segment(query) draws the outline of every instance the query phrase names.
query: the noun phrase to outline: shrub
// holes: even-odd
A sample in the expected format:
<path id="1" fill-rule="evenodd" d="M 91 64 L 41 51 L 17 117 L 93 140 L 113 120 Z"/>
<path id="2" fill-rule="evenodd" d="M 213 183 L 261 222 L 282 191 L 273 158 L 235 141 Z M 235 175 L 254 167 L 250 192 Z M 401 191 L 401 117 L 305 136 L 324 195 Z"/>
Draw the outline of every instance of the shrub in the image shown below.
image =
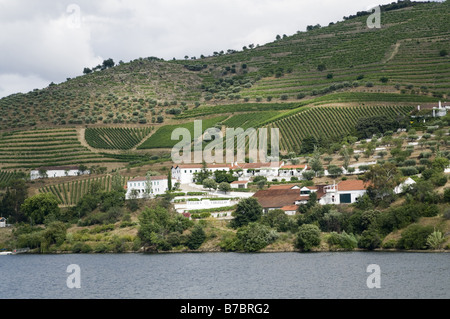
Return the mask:
<path id="1" fill-rule="evenodd" d="M 380 247 L 382 240 L 380 234 L 376 231 L 371 229 L 369 230 L 365 230 L 361 235 L 361 236 L 358 241 L 358 247 L 364 249 L 373 250 Z"/>
<path id="2" fill-rule="evenodd" d="M 354 234 L 349 234 L 344 231 L 340 234 L 336 233 L 337 232 L 332 232 L 327 239 L 327 243 L 332 246 L 335 246 L 343 249 L 350 250 L 357 248 L 357 245 L 358 241 Z"/>
<path id="3" fill-rule="evenodd" d="M 206 235 L 203 229 L 200 225 L 196 225 L 189 236 L 186 244 L 189 249 L 194 250 L 198 249 L 203 243 L 206 239 Z"/>
<path id="4" fill-rule="evenodd" d="M 240 228 L 237 232 L 237 246 L 241 249 L 248 252 L 253 252 L 258 251 L 264 248 L 268 245 L 274 242 L 278 237 L 278 233 L 273 229 L 265 225 L 258 223 L 251 223 L 246 226 Z"/>
<path id="5" fill-rule="evenodd" d="M 441 249 L 441 245 L 445 242 L 445 237 L 441 231 L 436 231 L 436 230 L 428 236 L 426 242 L 427 246 L 432 249 Z"/>
<path id="6" fill-rule="evenodd" d="M 382 245 L 382 248 L 387 249 L 392 249 L 396 247 L 397 245 L 397 241 L 393 239 L 391 239 L 387 241 Z"/>
<path id="7" fill-rule="evenodd" d="M 314 247 L 319 246 L 321 241 L 320 238 L 320 229 L 315 225 L 309 224 L 305 224 L 301 226 L 300 227 L 297 236 L 295 244 L 295 247 L 301 250 L 305 251 L 309 251 Z"/>
<path id="8" fill-rule="evenodd" d="M 414 224 L 409 226 L 403 231 L 400 239 L 398 242 L 398 248 L 403 249 L 418 249 L 422 250 L 427 248 L 427 238 L 434 230 L 432 226 L 425 226 Z"/>

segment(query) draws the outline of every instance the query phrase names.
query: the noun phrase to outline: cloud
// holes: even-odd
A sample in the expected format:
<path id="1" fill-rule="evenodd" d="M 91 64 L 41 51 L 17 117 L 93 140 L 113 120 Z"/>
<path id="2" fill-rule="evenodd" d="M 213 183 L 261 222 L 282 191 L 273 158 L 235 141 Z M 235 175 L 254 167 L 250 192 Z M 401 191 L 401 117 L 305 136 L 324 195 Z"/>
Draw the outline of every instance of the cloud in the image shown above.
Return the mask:
<path id="1" fill-rule="evenodd" d="M 6 96 L 20 92 L 26 93 L 35 89 L 45 87 L 49 84 L 48 80 L 43 79 L 36 75 L 26 75 L 26 76 L 19 74 L 0 74 L 0 96 Z"/>

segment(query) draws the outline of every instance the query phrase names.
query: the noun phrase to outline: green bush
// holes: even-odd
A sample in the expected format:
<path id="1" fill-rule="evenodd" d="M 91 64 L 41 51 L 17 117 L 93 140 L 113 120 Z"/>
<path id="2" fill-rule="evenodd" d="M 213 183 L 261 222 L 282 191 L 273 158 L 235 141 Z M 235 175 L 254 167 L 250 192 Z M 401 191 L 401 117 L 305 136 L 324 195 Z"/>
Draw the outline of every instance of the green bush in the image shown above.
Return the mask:
<path id="1" fill-rule="evenodd" d="M 320 229 L 316 225 L 310 224 L 305 224 L 300 227 L 296 238 L 295 247 L 303 251 L 310 251 L 314 247 L 319 246 L 321 242 L 320 235 Z"/>
<path id="2" fill-rule="evenodd" d="M 383 242 L 382 248 L 387 249 L 392 249 L 397 247 L 397 241 L 393 239 L 391 239 L 389 240 L 384 243 Z"/>
<path id="3" fill-rule="evenodd" d="M 255 252 L 260 250 L 264 248 L 268 245 L 274 242 L 278 237 L 278 233 L 273 229 L 265 225 L 258 223 L 254 222 L 249 224 L 238 229 L 237 234 L 237 247 L 241 250 L 248 252 Z"/>
<path id="4" fill-rule="evenodd" d="M 381 238 L 380 234 L 376 231 L 372 229 L 368 230 L 364 230 L 361 236 L 358 241 L 358 247 L 364 249 L 373 250 L 380 247 L 382 241 Z"/>
<path id="5" fill-rule="evenodd" d="M 341 234 L 334 232 L 330 233 L 328 237 L 327 238 L 327 243 L 331 246 L 348 250 L 352 250 L 356 248 L 357 248 L 358 241 L 355 235 L 346 233 L 344 230 Z"/>
<path id="6" fill-rule="evenodd" d="M 198 249 L 203 243 L 206 239 L 206 235 L 203 229 L 200 225 L 196 225 L 189 236 L 187 240 L 186 245 L 189 249 L 194 250 Z"/>
<path id="7" fill-rule="evenodd" d="M 414 224 L 407 227 L 402 233 L 401 237 L 398 242 L 398 248 L 403 249 L 408 249 L 406 250 L 413 249 L 421 250 L 427 248 L 427 238 L 434 230 L 432 226 L 425 226 Z"/>

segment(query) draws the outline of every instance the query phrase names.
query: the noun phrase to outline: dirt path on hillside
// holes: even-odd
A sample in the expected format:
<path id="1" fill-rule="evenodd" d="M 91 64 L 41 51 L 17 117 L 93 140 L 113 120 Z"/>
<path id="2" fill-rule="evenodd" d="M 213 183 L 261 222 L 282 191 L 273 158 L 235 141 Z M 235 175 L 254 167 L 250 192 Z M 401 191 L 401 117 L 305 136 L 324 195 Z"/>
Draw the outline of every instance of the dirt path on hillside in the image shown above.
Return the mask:
<path id="1" fill-rule="evenodd" d="M 389 62 L 391 60 L 398 54 L 400 46 L 401 46 L 401 42 L 397 42 L 394 46 L 394 48 L 392 52 L 388 58 L 386 59 L 385 63 Z"/>
<path id="2" fill-rule="evenodd" d="M 85 128 L 78 128 L 76 129 L 77 133 L 77 137 L 81 144 L 92 152 L 97 153 L 98 151 L 97 149 L 93 148 L 86 142 L 85 137 Z"/>

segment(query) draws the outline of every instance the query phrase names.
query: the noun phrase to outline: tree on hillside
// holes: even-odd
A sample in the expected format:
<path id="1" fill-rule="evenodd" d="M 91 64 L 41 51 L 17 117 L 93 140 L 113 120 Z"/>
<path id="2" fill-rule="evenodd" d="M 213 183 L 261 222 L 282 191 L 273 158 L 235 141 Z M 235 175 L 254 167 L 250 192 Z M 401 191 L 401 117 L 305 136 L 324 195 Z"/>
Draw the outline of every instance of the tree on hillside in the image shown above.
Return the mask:
<path id="1" fill-rule="evenodd" d="M 102 68 L 105 69 L 110 68 L 115 66 L 115 63 L 112 58 L 110 58 L 108 59 L 103 61 Z"/>
<path id="2" fill-rule="evenodd" d="M 59 202 L 57 198 L 54 194 L 50 193 L 41 193 L 26 199 L 22 205 L 22 210 L 24 214 L 29 220 L 32 225 L 40 224 L 44 223 L 44 221 L 48 216 L 58 217 L 60 213 Z"/>
<path id="3" fill-rule="evenodd" d="M 230 225 L 235 229 L 248 224 L 251 222 L 256 222 L 262 217 L 263 209 L 256 198 L 251 197 L 242 200 L 239 202 L 236 209 L 232 214 L 234 217 Z"/>
<path id="4" fill-rule="evenodd" d="M 203 181 L 203 186 L 204 188 L 208 188 L 211 192 L 211 190 L 216 190 L 218 186 L 217 182 L 210 178 L 208 178 Z"/>
<path id="5" fill-rule="evenodd" d="M 375 116 L 359 119 L 356 125 L 356 130 L 358 133 L 360 138 L 372 138 L 373 135 L 378 134 L 383 134 L 388 131 L 393 131 L 398 129 L 399 125 L 398 121 L 389 118 L 385 115 L 379 115 Z"/>
<path id="6" fill-rule="evenodd" d="M 370 167 L 368 171 L 364 174 L 363 181 L 369 182 L 368 193 L 372 195 L 373 199 L 383 201 L 387 198 L 392 197 L 395 187 L 399 185 L 401 176 L 397 169 L 396 165 L 390 162 L 387 162 L 383 164 L 377 164 Z"/>
<path id="7" fill-rule="evenodd" d="M 226 194 L 227 193 L 230 191 L 231 191 L 231 185 L 227 182 L 223 182 L 219 184 L 218 189 Z"/>
<path id="8" fill-rule="evenodd" d="M 295 244 L 296 248 L 300 249 L 303 251 L 309 251 L 314 247 L 319 246 L 321 241 L 320 236 L 320 230 L 316 225 L 310 224 L 305 224 L 301 226 L 300 227 L 297 236 Z"/>
<path id="9" fill-rule="evenodd" d="M 27 197 L 28 193 L 28 186 L 24 180 L 12 180 L 9 184 L 3 197 L 0 202 L 0 216 L 6 217 L 10 223 L 17 222 L 21 222 L 27 220 L 23 213 L 21 206 L 24 202 Z"/>
<path id="10" fill-rule="evenodd" d="M 309 154 L 313 152 L 318 143 L 317 139 L 313 136 L 308 136 L 302 139 L 301 145 L 300 154 Z"/>

